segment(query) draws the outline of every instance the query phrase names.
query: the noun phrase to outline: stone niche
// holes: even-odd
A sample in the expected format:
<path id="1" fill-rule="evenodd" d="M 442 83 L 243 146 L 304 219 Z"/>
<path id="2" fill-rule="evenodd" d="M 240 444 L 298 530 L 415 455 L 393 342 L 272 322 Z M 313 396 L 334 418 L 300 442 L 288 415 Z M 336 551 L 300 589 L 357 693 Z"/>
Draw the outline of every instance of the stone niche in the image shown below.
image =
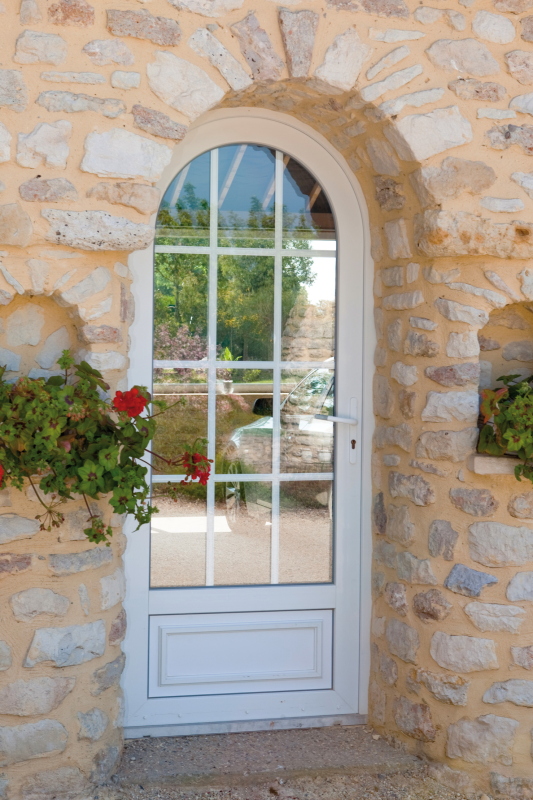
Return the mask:
<path id="1" fill-rule="evenodd" d="M 533 301 L 512 304 L 491 313 L 487 325 L 481 329 L 478 335 L 480 346 L 480 388 L 493 388 L 503 385 L 498 380 L 501 376 L 513 374 L 527 377 L 533 374 Z"/>

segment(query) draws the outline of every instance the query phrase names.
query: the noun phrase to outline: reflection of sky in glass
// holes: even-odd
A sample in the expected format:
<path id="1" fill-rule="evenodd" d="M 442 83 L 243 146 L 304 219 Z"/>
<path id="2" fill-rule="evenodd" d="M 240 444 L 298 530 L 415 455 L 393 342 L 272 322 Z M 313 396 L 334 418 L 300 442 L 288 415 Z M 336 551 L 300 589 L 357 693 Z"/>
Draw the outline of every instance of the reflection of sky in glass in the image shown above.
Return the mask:
<path id="1" fill-rule="evenodd" d="M 314 258 L 311 269 L 315 276 L 312 284 L 305 287 L 309 303 L 315 305 L 322 301 L 335 301 L 336 258 Z"/>
<path id="2" fill-rule="evenodd" d="M 185 185 L 192 184 L 197 199 L 202 200 L 209 201 L 210 165 L 210 153 L 205 153 L 195 159 L 181 171 L 172 182 L 166 191 L 163 200 L 162 207 L 168 207 L 174 209 L 179 198 L 183 201 L 184 197 L 183 189 Z"/>
<path id="3" fill-rule="evenodd" d="M 272 211 L 274 205 L 275 155 L 269 148 L 250 145 L 233 145 L 219 149 L 219 208 L 221 212 L 249 213 L 255 198 L 263 211 Z"/>

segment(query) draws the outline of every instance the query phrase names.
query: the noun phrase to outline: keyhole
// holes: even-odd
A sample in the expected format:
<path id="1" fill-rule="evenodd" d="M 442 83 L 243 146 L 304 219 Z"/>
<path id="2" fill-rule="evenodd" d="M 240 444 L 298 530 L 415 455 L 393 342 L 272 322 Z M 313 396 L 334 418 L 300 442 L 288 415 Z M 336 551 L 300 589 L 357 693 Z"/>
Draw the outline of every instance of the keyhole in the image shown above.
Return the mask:
<path id="1" fill-rule="evenodd" d="M 352 450 L 354 450 L 356 446 L 356 441 L 357 440 L 353 439 L 351 441 L 351 446 Z"/>

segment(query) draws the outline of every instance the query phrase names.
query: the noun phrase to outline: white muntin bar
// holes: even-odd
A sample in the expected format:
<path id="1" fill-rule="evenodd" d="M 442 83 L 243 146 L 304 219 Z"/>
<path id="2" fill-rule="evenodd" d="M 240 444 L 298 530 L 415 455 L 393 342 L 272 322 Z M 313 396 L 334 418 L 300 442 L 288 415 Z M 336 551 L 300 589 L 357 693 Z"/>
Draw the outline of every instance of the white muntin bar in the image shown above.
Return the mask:
<path id="1" fill-rule="evenodd" d="M 217 255 L 260 256 L 276 256 L 279 252 L 278 248 L 246 248 L 224 247 L 216 247 L 216 251 Z M 196 255 L 211 255 L 212 249 L 208 247 L 190 245 L 155 245 L 155 253 L 195 254 Z M 283 256 L 314 258 L 334 258 L 336 254 L 336 250 L 313 250 L 309 249 L 303 250 L 299 249 L 281 248 Z"/>
<path id="2" fill-rule="evenodd" d="M 217 252 L 218 234 L 218 149 L 213 149 L 210 156 L 210 245 L 208 295 L 208 458 L 215 460 L 216 442 L 216 366 L 217 344 L 217 284 L 218 262 Z M 207 521 L 206 544 L 206 586 L 214 586 L 214 521 L 215 481 L 211 475 L 207 488 Z"/>
<path id="3" fill-rule="evenodd" d="M 280 361 L 281 370 L 306 370 L 318 368 L 323 368 L 334 369 L 334 359 L 329 359 L 326 361 L 304 361 L 300 362 L 290 361 Z M 154 367 L 159 368 L 181 368 L 202 370 L 206 370 L 208 366 L 208 361 L 207 359 L 200 361 L 174 360 L 154 360 Z M 267 369 L 273 369 L 274 365 L 274 361 L 216 361 L 216 368 L 231 368 L 250 369 L 254 368 Z"/>
<path id="4" fill-rule="evenodd" d="M 237 479 L 241 482 L 271 482 L 273 477 L 271 473 L 258 474 L 242 473 L 244 474 L 228 473 L 221 473 L 213 476 L 213 480 L 220 483 L 229 481 L 233 482 Z M 278 478 L 280 483 L 286 482 L 309 481 L 329 481 L 333 480 L 333 472 L 322 472 L 320 473 L 279 473 Z M 185 476 L 183 475 L 154 475 L 152 479 L 152 483 L 180 482 Z"/>

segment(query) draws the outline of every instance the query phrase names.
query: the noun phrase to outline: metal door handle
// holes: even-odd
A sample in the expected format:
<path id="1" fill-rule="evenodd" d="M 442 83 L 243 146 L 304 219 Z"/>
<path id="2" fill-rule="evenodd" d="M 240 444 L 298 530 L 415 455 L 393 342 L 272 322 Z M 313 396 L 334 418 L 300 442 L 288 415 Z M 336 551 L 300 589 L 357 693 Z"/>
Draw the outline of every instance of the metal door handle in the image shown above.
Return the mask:
<path id="1" fill-rule="evenodd" d="M 315 414 L 315 419 L 323 420 L 333 422 L 341 423 L 345 423 L 351 425 L 358 425 L 358 420 L 353 418 L 334 416 L 331 415 Z"/>

